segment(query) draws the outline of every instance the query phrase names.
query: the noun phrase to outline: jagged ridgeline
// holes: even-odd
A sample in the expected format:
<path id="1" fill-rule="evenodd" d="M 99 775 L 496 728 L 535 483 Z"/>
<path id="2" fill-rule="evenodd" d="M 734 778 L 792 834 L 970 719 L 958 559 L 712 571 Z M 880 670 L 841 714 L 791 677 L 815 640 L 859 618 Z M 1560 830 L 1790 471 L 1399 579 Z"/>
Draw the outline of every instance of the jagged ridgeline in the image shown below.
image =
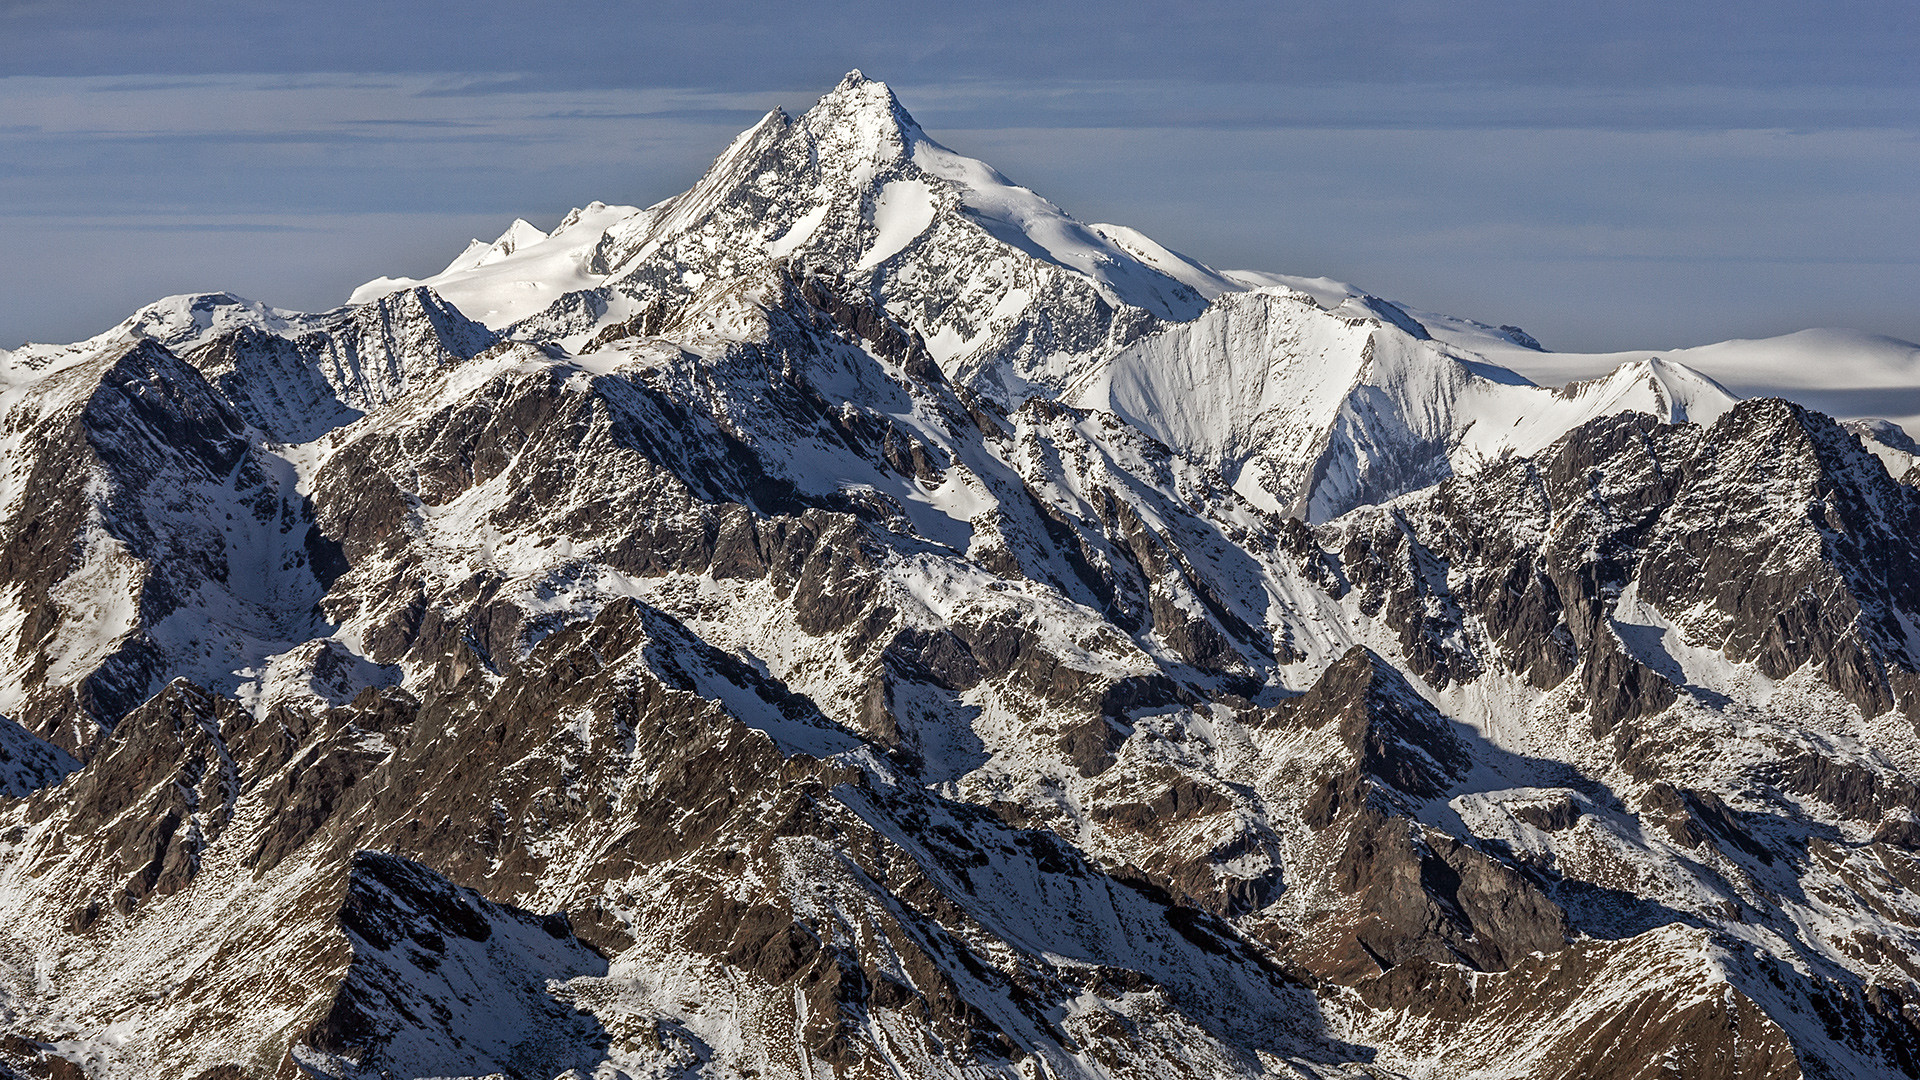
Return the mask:
<path id="1" fill-rule="evenodd" d="M 1488 356 L 1538 345 L 1519 330 L 1431 318 L 1323 280 L 1213 271 L 1122 227 L 1087 224 L 925 135 L 882 84 L 853 75 L 800 117 L 776 111 L 737 138 L 690 191 L 645 209 L 593 203 L 547 234 L 521 221 L 428 280 L 377 279 L 332 313 L 286 313 L 220 293 L 166 299 L 91 341 L 1 353 L 0 588 L 0 1075 L 215 1080 L 311 1077 L 722 1078 L 1870 1078 L 1920 1075 L 1920 497 L 1904 432 L 1732 394 L 1683 365 L 1644 359 L 1590 381 L 1543 389 Z"/>

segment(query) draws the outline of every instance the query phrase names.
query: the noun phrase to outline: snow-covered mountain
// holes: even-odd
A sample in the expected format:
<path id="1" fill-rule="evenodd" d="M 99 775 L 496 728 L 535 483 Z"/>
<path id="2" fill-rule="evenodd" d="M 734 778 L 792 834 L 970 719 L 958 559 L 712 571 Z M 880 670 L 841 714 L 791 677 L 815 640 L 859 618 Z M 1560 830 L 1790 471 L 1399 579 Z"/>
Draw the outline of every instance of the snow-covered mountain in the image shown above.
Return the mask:
<path id="1" fill-rule="evenodd" d="M 884 86 L 853 74 L 804 117 L 790 118 L 777 110 L 741 135 L 691 191 L 644 210 L 598 204 L 569 213 L 550 238 L 518 220 L 491 246 L 477 240 L 441 274 L 420 282 L 380 277 L 352 295 L 362 303 L 409 284 L 425 284 L 489 326 L 582 347 L 646 322 L 662 299 L 781 262 L 817 263 L 857 284 L 921 336 L 929 353 L 954 382 L 1006 406 L 1034 393 L 1121 413 L 1173 447 L 1223 469 L 1258 506 L 1326 515 L 1435 482 L 1454 468 L 1540 448 L 1588 418 L 1627 406 L 1683 419 L 1689 402 L 1703 420 L 1719 415 L 1736 393 L 1789 396 L 1848 418 L 1883 414 L 1902 399 L 1885 388 L 1920 386 L 1920 347 L 1828 331 L 1686 351 L 1598 356 L 1547 353 L 1524 331 L 1409 311 L 1337 281 L 1248 272 L 1219 273 L 1120 225 L 1085 225 L 983 163 L 957 155 L 926 136 Z M 1562 390 L 1571 401 L 1542 407 L 1543 396 L 1528 381 Z M 1263 447 L 1257 462 L 1242 445 L 1251 438 Z M 1330 485 L 1316 504 L 1306 485 Z M 1841 392 L 1880 386 L 1877 397 Z"/>
<path id="2" fill-rule="evenodd" d="M 1629 410 L 1653 414 L 1666 423 L 1711 422 L 1733 405 L 1734 396 L 1697 372 L 1661 359 L 1630 361 L 1599 377 L 1550 390 L 1391 322 L 1324 310 L 1303 294 L 1286 290 L 1265 289 L 1222 298 L 1191 321 L 1142 338 L 1094 369 L 1066 397 L 1083 406 L 1107 410 L 1221 472 L 1244 498 L 1264 508 L 1322 521 L 1363 504 L 1379 502 L 1514 454 L 1534 454 L 1590 419 Z"/>
<path id="3" fill-rule="evenodd" d="M 336 312 L 286 313 L 223 294 L 163 299 L 96 339 L 0 354 L 0 654 L 0 1067 L 25 1075 L 272 1077 L 1862 1077 L 1920 1073 L 1920 497 L 1906 432 L 1737 392 L 1772 377 L 1715 353 L 1555 359 L 1522 331 L 1418 313 L 1327 279 L 1211 270 L 1121 226 L 1087 224 L 925 135 L 883 85 L 853 74 L 802 116 L 769 113 L 683 194 L 643 209 L 592 203 L 547 234 L 521 220 L 426 280 L 375 279 Z"/>

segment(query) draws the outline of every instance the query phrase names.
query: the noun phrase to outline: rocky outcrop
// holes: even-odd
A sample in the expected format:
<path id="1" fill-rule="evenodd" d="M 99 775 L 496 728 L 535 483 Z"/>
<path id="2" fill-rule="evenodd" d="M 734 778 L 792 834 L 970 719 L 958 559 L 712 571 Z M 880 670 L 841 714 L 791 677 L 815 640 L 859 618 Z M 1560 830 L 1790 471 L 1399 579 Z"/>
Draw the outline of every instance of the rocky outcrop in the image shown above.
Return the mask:
<path id="1" fill-rule="evenodd" d="M 1341 529 L 1340 567 L 1358 590 L 1364 610 L 1400 627 L 1401 645 L 1419 675 L 1438 684 L 1467 680 L 1494 664 L 1546 689 L 1577 673 L 1593 724 L 1601 731 L 1659 713 L 1687 694 L 1708 701 L 1722 689 L 1697 683 L 1679 653 L 1700 648 L 1777 681 L 1805 667 L 1868 715 L 1894 708 L 1907 712 L 1916 659 L 1896 613 L 1913 610 L 1919 585 L 1903 567 L 1920 503 L 1833 421 L 1781 400 L 1742 402 L 1710 427 L 1662 425 L 1630 414 L 1593 421 L 1534 459 L 1501 465 L 1387 511 L 1362 512 Z"/>
<path id="2" fill-rule="evenodd" d="M 420 865 L 387 855 L 361 851 L 353 856 L 338 922 L 355 956 L 323 1018 L 295 1046 L 292 1059 L 311 1070 L 361 1076 L 412 1075 L 455 1068 L 479 1074 L 555 1075 L 595 1064 L 604 1057 L 608 1037 L 592 1017 L 553 997 L 552 983 L 606 974 L 607 961 L 574 937 L 564 913 L 544 917 L 495 903 L 451 884 Z"/>
<path id="3" fill-rule="evenodd" d="M 1312 734 L 1303 744 L 1312 748 L 1303 770 L 1317 776 L 1299 811 L 1317 854 L 1297 869 L 1292 881 L 1312 910 L 1305 939 L 1286 943 L 1297 964 L 1341 983 L 1362 979 L 1417 959 L 1487 971 L 1504 970 L 1531 954 L 1555 952 L 1566 945 L 1570 929 L 1564 914 L 1523 869 L 1419 821 L 1417 806 L 1448 793 L 1471 767 L 1468 749 L 1446 720 L 1378 655 L 1358 647 L 1330 667 L 1304 696 L 1283 704 L 1272 724 Z"/>
<path id="4" fill-rule="evenodd" d="M 27 470 L 19 497 L 0 529 L 0 569 L 27 612 L 13 638 L 17 670 L 3 692 L 20 723 L 66 750 L 86 755 L 100 734 L 176 675 L 206 676 L 199 661 L 244 641 L 306 636 L 313 628 L 306 615 L 323 590 L 302 544 L 310 527 L 291 475 L 250 443 L 245 421 L 196 371 L 155 340 L 110 344 L 34 385 L 15 420 Z"/>

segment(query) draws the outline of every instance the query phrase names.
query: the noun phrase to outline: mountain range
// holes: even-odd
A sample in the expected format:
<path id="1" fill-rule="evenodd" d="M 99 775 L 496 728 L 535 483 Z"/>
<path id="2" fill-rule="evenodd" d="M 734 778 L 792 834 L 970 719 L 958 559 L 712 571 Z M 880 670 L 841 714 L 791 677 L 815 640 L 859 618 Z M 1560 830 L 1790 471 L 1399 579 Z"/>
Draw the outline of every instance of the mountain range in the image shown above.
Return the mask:
<path id="1" fill-rule="evenodd" d="M 854 72 L 802 116 L 776 110 L 733 141 L 689 191 L 646 208 L 591 203 L 547 233 L 521 220 L 428 279 L 377 278 L 329 313 L 284 312 L 222 292 L 165 298 L 92 340 L 0 354 L 0 1076 L 73 1078 L 643 1078 L 1892 1077 L 1920 1075 L 1920 454 L 1920 346 L 1836 331 L 1612 357 L 1553 354 L 1523 330 L 1418 311 L 1327 279 L 1211 269 L 1125 227 L 1086 223 L 924 133 L 885 86 Z"/>

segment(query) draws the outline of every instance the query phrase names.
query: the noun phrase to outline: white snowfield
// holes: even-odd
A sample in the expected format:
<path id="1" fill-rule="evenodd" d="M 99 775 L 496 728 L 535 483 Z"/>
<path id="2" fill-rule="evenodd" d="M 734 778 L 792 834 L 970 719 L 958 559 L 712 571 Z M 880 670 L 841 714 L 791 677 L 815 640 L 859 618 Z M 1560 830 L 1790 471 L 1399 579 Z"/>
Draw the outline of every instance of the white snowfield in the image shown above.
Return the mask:
<path id="1" fill-rule="evenodd" d="M 1703 373 L 1743 397 L 1784 397 L 1843 419 L 1889 419 L 1911 432 L 1920 429 L 1920 345 L 1895 338 L 1846 329 L 1816 328 L 1765 339 L 1738 339 L 1687 348 L 1594 354 L 1538 352 L 1495 340 L 1467 346 L 1537 382 L 1550 385 L 1590 377 L 1636 359 L 1656 358 Z M 1447 338 L 1445 330 L 1436 327 L 1435 337 Z"/>
<path id="2" fill-rule="evenodd" d="M 550 236 L 524 220 L 516 219 L 492 245 L 476 239 L 440 273 L 424 279 L 379 277 L 353 290 L 349 304 L 365 304 L 392 293 L 424 285 L 432 288 L 469 317 L 497 330 L 546 308 L 565 293 L 599 285 L 605 278 L 604 272 L 595 273 L 594 257 L 609 229 L 641 212 L 632 206 L 611 206 L 597 202 L 571 211 Z"/>

